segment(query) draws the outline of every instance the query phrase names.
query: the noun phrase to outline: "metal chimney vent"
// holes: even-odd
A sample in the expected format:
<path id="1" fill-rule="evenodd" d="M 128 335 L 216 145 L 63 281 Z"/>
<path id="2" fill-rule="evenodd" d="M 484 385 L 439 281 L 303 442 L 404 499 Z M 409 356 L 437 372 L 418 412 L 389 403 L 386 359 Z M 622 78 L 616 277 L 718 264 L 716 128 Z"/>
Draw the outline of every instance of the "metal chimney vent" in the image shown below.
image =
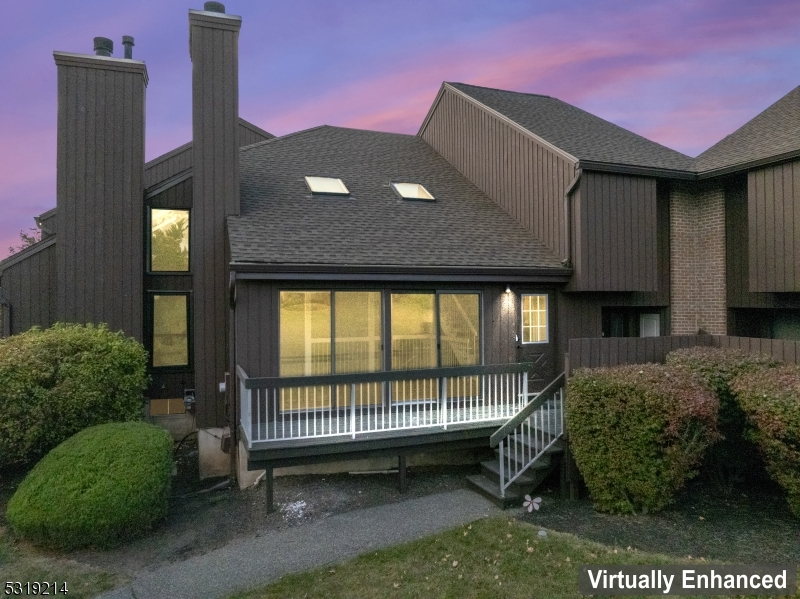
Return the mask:
<path id="1" fill-rule="evenodd" d="M 113 52 L 113 40 L 103 37 L 94 37 L 94 50 L 96 55 L 110 57 Z"/>
<path id="2" fill-rule="evenodd" d="M 123 36 L 122 43 L 125 49 L 124 52 L 124 59 L 132 59 L 132 49 L 134 45 L 134 38 L 131 36 Z"/>
<path id="3" fill-rule="evenodd" d="M 219 2 L 210 1 L 204 3 L 204 11 L 210 12 L 225 13 L 225 5 Z"/>

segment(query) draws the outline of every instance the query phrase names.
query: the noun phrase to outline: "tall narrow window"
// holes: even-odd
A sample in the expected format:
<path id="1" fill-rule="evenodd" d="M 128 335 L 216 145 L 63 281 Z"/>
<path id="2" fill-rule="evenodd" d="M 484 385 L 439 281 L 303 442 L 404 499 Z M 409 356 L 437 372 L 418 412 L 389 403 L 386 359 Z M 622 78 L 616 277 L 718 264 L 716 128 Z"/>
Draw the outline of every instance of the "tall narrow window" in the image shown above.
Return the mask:
<path id="1" fill-rule="evenodd" d="M 164 367 L 189 366 L 188 339 L 188 296 L 184 294 L 173 294 L 169 295 L 153 295 L 153 348 L 152 357 L 153 367 Z"/>
<path id="2" fill-rule="evenodd" d="M 329 291 L 317 292 L 307 292 L 281 291 L 280 296 L 280 376 L 303 376 L 331 374 L 331 295 Z"/>
<path id="3" fill-rule="evenodd" d="M 544 343 L 548 342 L 547 318 L 547 295 L 522 295 L 522 343 Z"/>
<path id="4" fill-rule="evenodd" d="M 401 293 L 391 295 L 392 370 L 403 370 L 437 367 L 437 335 L 435 317 L 435 295 L 431 293 Z"/>
<path id="5" fill-rule="evenodd" d="M 185 272 L 189 270 L 189 210 L 182 210 L 151 209 L 150 270 L 154 272 Z"/>
<path id="6" fill-rule="evenodd" d="M 334 301 L 334 371 L 338 374 L 347 373 L 374 372 L 382 369 L 382 337 L 381 292 L 339 292 L 333 293 Z M 337 405 L 346 406 L 354 399 L 357 405 L 373 405 L 383 403 L 383 386 L 379 383 L 364 383 L 353 386 L 354 398 L 350 396 L 351 390 L 349 384 L 337 387 Z"/>
<path id="7" fill-rule="evenodd" d="M 480 363 L 480 336 L 479 295 L 471 293 L 441 293 L 439 297 L 441 363 L 443 367 L 476 365 Z"/>

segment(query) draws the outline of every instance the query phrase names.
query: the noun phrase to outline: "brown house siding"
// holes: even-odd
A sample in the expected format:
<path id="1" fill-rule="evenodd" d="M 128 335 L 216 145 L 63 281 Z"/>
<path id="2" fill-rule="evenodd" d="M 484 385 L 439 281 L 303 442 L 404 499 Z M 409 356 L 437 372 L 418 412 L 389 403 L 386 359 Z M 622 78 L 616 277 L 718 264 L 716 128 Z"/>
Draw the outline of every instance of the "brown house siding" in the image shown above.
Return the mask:
<path id="1" fill-rule="evenodd" d="M 749 291 L 754 292 L 800 292 L 800 161 L 793 161 L 748 172 Z"/>
<path id="2" fill-rule="evenodd" d="M 143 211 L 142 207 L 144 150 L 145 87 L 148 78 L 144 64 L 138 61 L 58 53 L 54 55 L 58 70 L 57 199 L 58 218 L 57 249 L 57 320 L 69 322 L 105 322 L 114 330 L 121 330 L 137 339 L 142 340 L 143 255 Z"/>
<path id="3" fill-rule="evenodd" d="M 201 11 L 190 11 L 190 52 L 193 65 L 192 75 L 193 121 L 193 207 L 190 236 L 194 297 L 193 302 L 195 383 L 198 427 L 222 426 L 226 423 L 225 405 L 217 384 L 225 380 L 228 309 L 228 262 L 225 223 L 227 215 L 239 214 L 239 127 L 238 104 L 238 36 L 242 19 L 223 14 Z"/>
<path id="4" fill-rule="evenodd" d="M 564 256 L 563 239 L 564 222 L 563 195 L 574 176 L 574 163 L 549 147 L 490 112 L 477 103 L 449 87 L 445 87 L 439 100 L 419 134 L 428 143 L 447 160 L 557 255 Z"/>
<path id="5" fill-rule="evenodd" d="M 0 278 L 0 287 L 3 297 L 10 305 L 10 309 L 6 306 L 10 313 L 8 334 L 17 334 L 36 326 L 47 328 L 56 322 L 56 249 L 54 240 L 40 242 L 41 246 L 28 249 L 21 252 L 25 254 L 22 259 L 4 268 Z M 0 333 L 4 332 L 0 327 Z"/>
<path id="6" fill-rule="evenodd" d="M 691 188 L 684 184 L 676 184 L 671 191 L 670 200 L 671 292 L 672 297 L 671 316 L 671 334 L 676 335 L 694 334 L 701 330 L 708 334 L 723 334 L 727 333 L 726 286 L 725 194 L 720 183 L 714 182 Z"/>
<path id="7" fill-rule="evenodd" d="M 573 259 L 576 271 L 570 286 L 571 291 L 639 291 L 654 292 L 659 290 L 659 249 L 658 234 L 659 214 L 657 196 L 657 184 L 655 179 L 624 175 L 584 172 L 580 180 L 578 193 L 573 194 Z"/>

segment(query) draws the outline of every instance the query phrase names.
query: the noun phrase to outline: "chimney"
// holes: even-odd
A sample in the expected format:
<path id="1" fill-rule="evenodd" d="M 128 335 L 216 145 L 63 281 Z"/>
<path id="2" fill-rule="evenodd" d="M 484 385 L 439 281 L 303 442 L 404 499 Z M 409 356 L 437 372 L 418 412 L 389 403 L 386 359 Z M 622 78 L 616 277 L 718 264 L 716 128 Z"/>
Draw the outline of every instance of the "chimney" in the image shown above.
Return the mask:
<path id="1" fill-rule="evenodd" d="M 190 238 L 193 276 L 195 397 L 197 404 L 197 426 L 201 428 L 225 425 L 225 406 L 218 384 L 224 381 L 227 368 L 225 345 L 219 341 L 227 338 L 229 308 L 226 300 L 229 281 L 229 254 L 225 229 L 227 216 L 239 214 L 238 71 L 238 40 L 242 17 L 225 14 L 225 6 L 217 2 L 206 2 L 202 11 L 189 10 L 190 40 L 190 54 L 192 62 L 193 184 L 193 206 Z"/>
<path id="2" fill-rule="evenodd" d="M 94 37 L 94 51 L 97 56 L 101 56 L 110 57 L 113 53 L 113 42 L 111 39 L 103 37 Z"/>
<path id="3" fill-rule="evenodd" d="M 131 36 L 123 36 L 122 43 L 125 49 L 124 52 L 124 59 L 132 59 L 132 49 L 134 45 L 134 38 Z"/>
<path id="4" fill-rule="evenodd" d="M 108 38 L 94 38 L 95 54 L 53 52 L 57 70 L 57 235 L 56 254 L 57 298 L 56 313 L 58 322 L 107 323 L 112 330 L 122 330 L 128 335 L 142 340 L 143 264 L 143 184 L 145 128 L 145 93 L 148 77 L 144 62 L 110 57 L 114 45 Z"/>

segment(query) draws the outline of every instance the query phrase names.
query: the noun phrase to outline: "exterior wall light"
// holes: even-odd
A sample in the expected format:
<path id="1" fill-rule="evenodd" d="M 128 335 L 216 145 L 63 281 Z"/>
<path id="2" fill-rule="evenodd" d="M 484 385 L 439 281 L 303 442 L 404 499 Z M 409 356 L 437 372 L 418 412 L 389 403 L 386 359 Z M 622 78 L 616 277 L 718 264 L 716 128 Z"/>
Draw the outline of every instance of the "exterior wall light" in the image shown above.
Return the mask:
<path id="1" fill-rule="evenodd" d="M 510 294 L 511 292 L 510 285 L 507 285 L 506 288 L 505 293 Z"/>

